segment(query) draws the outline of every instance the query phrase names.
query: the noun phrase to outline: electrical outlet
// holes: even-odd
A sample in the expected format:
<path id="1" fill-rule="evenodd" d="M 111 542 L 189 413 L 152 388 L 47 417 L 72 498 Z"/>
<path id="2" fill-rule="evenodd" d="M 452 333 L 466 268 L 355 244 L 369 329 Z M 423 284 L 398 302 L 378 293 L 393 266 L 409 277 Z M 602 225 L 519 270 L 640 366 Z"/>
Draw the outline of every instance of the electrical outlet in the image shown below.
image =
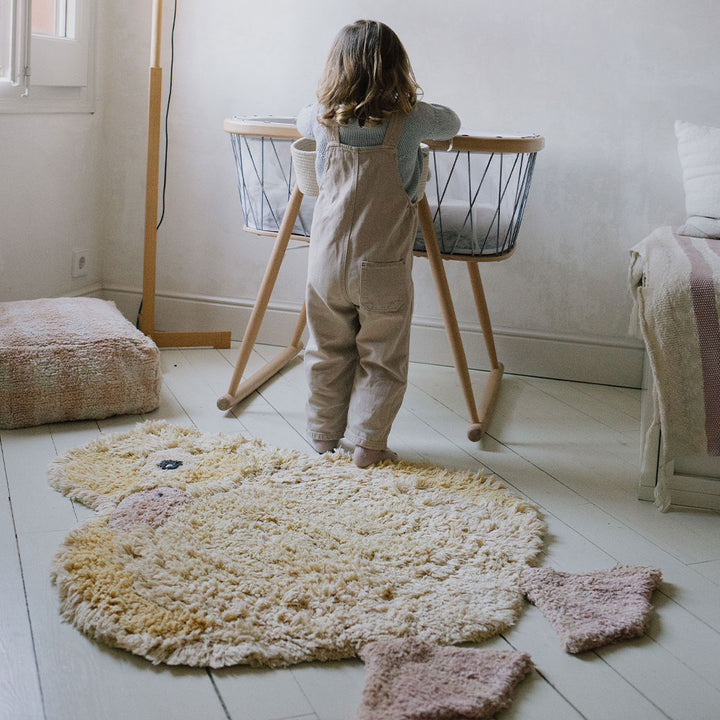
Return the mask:
<path id="1" fill-rule="evenodd" d="M 72 268 L 71 273 L 72 277 L 82 277 L 87 275 L 89 271 L 89 257 L 90 255 L 89 250 L 74 250 L 72 253 Z"/>

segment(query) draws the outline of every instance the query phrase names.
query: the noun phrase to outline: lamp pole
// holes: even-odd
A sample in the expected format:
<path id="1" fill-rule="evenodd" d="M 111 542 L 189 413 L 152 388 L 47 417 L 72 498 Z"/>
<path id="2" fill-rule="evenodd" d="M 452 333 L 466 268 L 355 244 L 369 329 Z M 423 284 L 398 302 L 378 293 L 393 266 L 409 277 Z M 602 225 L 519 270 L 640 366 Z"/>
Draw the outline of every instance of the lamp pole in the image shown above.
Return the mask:
<path id="1" fill-rule="evenodd" d="M 161 347 L 169 347 L 212 346 L 218 348 L 230 348 L 231 333 L 227 331 L 191 332 L 159 332 L 155 330 L 155 306 L 156 284 L 158 195 L 161 115 L 162 109 L 162 69 L 160 59 L 162 16 L 163 12 L 162 0 L 153 0 L 152 17 L 151 52 L 149 75 L 148 131 L 145 218 L 142 307 L 139 317 L 139 329 L 150 337 Z"/>

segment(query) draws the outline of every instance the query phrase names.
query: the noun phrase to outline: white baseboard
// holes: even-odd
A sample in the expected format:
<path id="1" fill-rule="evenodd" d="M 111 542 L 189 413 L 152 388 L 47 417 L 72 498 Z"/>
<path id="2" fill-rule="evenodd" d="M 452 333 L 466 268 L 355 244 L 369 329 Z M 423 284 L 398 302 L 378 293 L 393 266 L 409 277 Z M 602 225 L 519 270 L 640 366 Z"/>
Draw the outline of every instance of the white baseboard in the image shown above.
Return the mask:
<path id="1" fill-rule="evenodd" d="M 507 373 L 637 388 L 641 387 L 643 354 L 642 346 L 632 339 L 624 340 L 551 335 L 552 334 L 495 327 L 494 332 L 497 356 Z M 411 356 L 415 360 L 452 366 L 453 361 L 444 326 L 440 320 L 423 321 L 416 317 L 411 338 Z M 469 368 L 485 370 L 490 368 L 483 337 L 479 326 L 459 325 Z"/>
<path id="2" fill-rule="evenodd" d="M 497 327 L 494 331 L 498 358 L 508 373 L 638 388 L 642 385 L 643 348 L 640 342 L 631 338 L 623 339 L 564 336 Z M 177 331 L 208 331 L 231 330 L 233 340 L 241 340 L 252 310 L 253 301 L 175 293 L 157 293 L 156 298 L 155 326 L 158 330 Z M 442 319 L 415 317 L 411 337 L 411 360 L 441 365 L 453 366 L 453 359 Z M 283 346 L 288 343 L 294 331 L 300 309 L 298 305 L 270 303 L 257 342 Z M 480 325 L 461 324 L 460 328 L 469 368 L 483 370 L 490 369 Z M 128 319 L 135 323 L 142 295 L 137 288 L 116 286 L 103 288 L 102 296 L 113 301 Z"/>
<path id="3" fill-rule="evenodd" d="M 64 297 L 91 297 L 102 298 L 103 286 L 100 282 L 96 282 L 89 285 L 85 285 L 62 293 Z"/>

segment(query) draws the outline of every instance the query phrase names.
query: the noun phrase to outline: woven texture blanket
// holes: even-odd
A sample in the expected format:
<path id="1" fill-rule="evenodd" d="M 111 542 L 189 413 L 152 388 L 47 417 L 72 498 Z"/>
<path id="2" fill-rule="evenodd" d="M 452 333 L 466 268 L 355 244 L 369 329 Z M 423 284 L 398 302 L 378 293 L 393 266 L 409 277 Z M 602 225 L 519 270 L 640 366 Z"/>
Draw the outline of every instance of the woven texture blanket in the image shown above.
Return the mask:
<path id="1" fill-rule="evenodd" d="M 720 241 L 678 235 L 669 227 L 660 227 L 631 250 L 630 281 L 636 305 L 636 315 L 655 381 L 656 412 L 650 429 L 660 424 L 663 440 L 663 454 L 656 492 L 657 505 L 666 510 L 670 501 L 663 470 L 677 457 L 694 454 L 720 455 L 720 325 L 717 300 L 720 281 Z"/>

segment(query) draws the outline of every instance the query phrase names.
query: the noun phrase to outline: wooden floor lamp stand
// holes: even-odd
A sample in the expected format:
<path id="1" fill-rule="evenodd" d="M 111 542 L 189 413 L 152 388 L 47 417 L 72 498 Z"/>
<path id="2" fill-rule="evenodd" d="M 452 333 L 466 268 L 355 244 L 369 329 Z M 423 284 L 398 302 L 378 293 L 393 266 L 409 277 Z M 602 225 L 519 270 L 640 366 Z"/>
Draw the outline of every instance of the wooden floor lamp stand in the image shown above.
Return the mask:
<path id="1" fill-rule="evenodd" d="M 161 332 L 155 330 L 155 305 L 156 283 L 157 244 L 158 184 L 162 95 L 162 69 L 160 65 L 160 42 L 162 18 L 162 0 L 154 0 L 153 7 L 151 49 L 151 62 L 149 78 L 148 138 L 143 275 L 142 308 L 139 314 L 139 329 L 151 338 L 160 347 L 177 347 L 210 346 L 217 348 L 230 348 L 231 333 L 227 331 L 187 332 Z"/>

